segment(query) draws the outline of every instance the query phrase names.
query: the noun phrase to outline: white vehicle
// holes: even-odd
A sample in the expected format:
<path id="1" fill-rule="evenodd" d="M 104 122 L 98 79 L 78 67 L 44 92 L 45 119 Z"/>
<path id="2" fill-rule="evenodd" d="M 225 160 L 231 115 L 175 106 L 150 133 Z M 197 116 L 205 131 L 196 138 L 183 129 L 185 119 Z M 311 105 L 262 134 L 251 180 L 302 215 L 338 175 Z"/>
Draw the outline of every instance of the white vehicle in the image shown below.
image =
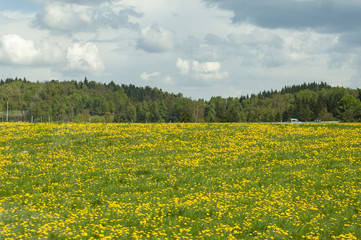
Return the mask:
<path id="1" fill-rule="evenodd" d="M 301 123 L 298 119 L 294 118 L 290 118 L 286 121 L 289 123 Z"/>

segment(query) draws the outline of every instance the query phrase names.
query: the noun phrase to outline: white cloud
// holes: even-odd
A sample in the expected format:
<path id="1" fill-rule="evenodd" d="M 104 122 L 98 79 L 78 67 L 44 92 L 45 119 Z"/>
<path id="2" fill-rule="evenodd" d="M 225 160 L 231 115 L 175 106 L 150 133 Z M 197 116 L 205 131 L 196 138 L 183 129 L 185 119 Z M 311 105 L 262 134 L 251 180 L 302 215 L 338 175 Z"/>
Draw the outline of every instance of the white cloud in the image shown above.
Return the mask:
<path id="1" fill-rule="evenodd" d="M 176 65 L 177 69 L 183 74 L 185 75 L 189 73 L 190 69 L 190 62 L 186 60 L 182 60 L 181 58 L 178 58 Z"/>
<path id="2" fill-rule="evenodd" d="M 165 52 L 173 50 L 175 47 L 175 38 L 171 32 L 163 29 L 157 25 L 153 25 L 153 26 L 141 29 L 141 38 L 138 40 L 137 47 L 147 52 Z"/>
<path id="3" fill-rule="evenodd" d="M 87 42 L 89 43 L 82 44 L 76 43 L 67 49 L 67 58 L 70 70 L 74 70 L 89 71 L 97 73 L 99 73 L 103 71 L 105 67 L 100 57 L 99 51 L 96 45 L 93 43 Z"/>
<path id="4" fill-rule="evenodd" d="M 2 78 L 18 75 L 34 81 L 48 79 L 50 75 L 60 79 L 81 79 L 85 76 L 96 81 L 105 81 L 113 80 L 120 84 L 149 85 L 170 91 L 183 93 L 187 96 L 208 98 L 217 95 L 225 96 L 252 93 L 268 89 L 279 89 L 286 85 L 302 83 L 306 81 L 324 81 L 336 85 L 359 87 L 361 55 L 361 36 L 358 24 L 360 3 L 355 0 L 345 2 L 334 0 L 321 2 L 304 0 L 281 0 L 274 3 L 266 0 L 259 1 L 243 0 L 156 0 L 152 1 L 136 0 L 32 0 L 28 2 L 41 2 L 31 12 L 18 9 L 0 11 L 0 66 Z M 274 9 L 283 14 L 272 14 L 264 9 Z M 336 13 L 322 16 L 316 13 Z M 304 9 L 294 8 L 294 3 Z M 345 18 L 335 18 L 335 16 L 345 16 Z"/>
<path id="5" fill-rule="evenodd" d="M 222 71 L 221 70 L 221 64 L 218 62 L 203 62 L 201 63 L 197 61 L 193 60 L 192 63 L 192 68 L 194 77 L 203 80 L 210 80 L 215 79 L 220 80 L 229 77 L 229 76 L 228 72 Z"/>
<path id="6" fill-rule="evenodd" d="M 64 55 L 61 48 L 57 44 L 51 43 L 47 40 L 43 40 L 38 43 L 39 47 L 35 45 L 34 41 L 25 39 L 20 36 L 16 34 L 8 34 L 3 36 L 0 40 L 0 61 L 7 64 L 24 65 L 31 66 L 48 65 L 48 66 L 61 63 L 64 59 Z"/>
<path id="7" fill-rule="evenodd" d="M 152 81 L 152 83 L 157 83 L 166 84 L 168 85 L 173 83 L 173 79 L 170 76 L 161 74 L 160 72 L 155 72 L 151 73 L 143 72 L 139 77 L 144 81 Z"/>
<path id="8" fill-rule="evenodd" d="M 40 27 L 55 30 L 62 31 L 66 31 L 79 29 L 82 27 L 87 27 L 91 23 L 91 19 L 88 11 L 91 9 L 88 7 L 79 5 L 71 4 L 73 5 L 60 3 L 55 1 L 54 3 L 47 5 L 44 9 L 42 13 L 38 14 L 35 24 L 39 25 Z"/>
<path id="9" fill-rule="evenodd" d="M 30 40 L 26 40 L 15 34 L 9 34 L 2 37 L 1 41 L 0 52 L 0 60 L 3 62 L 15 64 L 20 65 L 28 65 L 36 63 L 36 62 L 40 56 L 40 51 L 35 48 L 34 42 Z"/>
<path id="10" fill-rule="evenodd" d="M 149 73 L 143 72 L 144 73 L 140 74 L 140 78 L 145 81 L 148 81 L 152 79 L 160 76 L 161 74 L 158 72 Z"/>
<path id="11" fill-rule="evenodd" d="M 202 73 L 206 73 L 219 72 L 221 69 L 221 64 L 218 62 L 205 62 L 201 63 L 197 61 L 193 60 L 192 63 L 192 70 L 195 72 Z"/>
<path id="12" fill-rule="evenodd" d="M 220 63 L 215 61 L 213 62 L 200 62 L 195 60 L 189 61 L 191 60 L 183 60 L 179 57 L 176 63 L 176 66 L 180 72 L 184 75 L 188 75 L 189 74 L 193 77 L 202 80 L 218 80 L 223 79 L 229 77 L 229 76 L 228 72 L 224 71 L 222 71 L 222 67 Z"/>

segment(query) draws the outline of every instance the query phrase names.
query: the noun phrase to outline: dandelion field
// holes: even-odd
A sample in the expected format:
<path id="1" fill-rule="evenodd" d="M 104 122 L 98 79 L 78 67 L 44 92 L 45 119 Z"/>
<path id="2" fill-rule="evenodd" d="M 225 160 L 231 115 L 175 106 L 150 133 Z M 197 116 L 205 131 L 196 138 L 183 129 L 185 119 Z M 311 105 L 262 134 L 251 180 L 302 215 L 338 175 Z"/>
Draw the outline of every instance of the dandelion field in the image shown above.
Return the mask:
<path id="1" fill-rule="evenodd" d="M 361 124 L 183 124 L 106 124 L 44 123 L 40 124 L 18 123 L 1 123 L 0 131 L 0 239 L 317 239 L 361 239 Z"/>

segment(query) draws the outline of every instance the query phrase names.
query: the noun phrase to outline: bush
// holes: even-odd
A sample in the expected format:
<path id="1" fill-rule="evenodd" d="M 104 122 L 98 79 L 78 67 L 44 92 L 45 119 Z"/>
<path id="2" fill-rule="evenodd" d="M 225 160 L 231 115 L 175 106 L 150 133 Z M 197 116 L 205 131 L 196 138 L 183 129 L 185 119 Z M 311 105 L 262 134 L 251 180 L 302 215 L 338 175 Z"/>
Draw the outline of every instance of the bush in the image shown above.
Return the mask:
<path id="1" fill-rule="evenodd" d="M 103 116 L 100 116 L 96 115 L 91 117 L 91 122 L 94 123 L 100 123 L 105 122 L 105 120 Z"/>

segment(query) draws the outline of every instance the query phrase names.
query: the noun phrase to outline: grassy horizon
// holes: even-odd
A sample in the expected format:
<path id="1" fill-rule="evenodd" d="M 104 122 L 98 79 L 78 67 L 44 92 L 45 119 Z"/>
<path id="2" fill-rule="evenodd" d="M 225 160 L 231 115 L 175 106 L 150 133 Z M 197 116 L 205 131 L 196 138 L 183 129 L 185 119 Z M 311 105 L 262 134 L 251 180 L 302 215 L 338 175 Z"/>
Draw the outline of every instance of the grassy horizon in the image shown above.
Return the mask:
<path id="1" fill-rule="evenodd" d="M 184 123 L 136 124 L 44 123 L 40 124 L 18 123 L 0 123 L 0 239 L 185 239 L 361 239 L 361 124 L 298 124 L 206 123 L 188 124 Z"/>

